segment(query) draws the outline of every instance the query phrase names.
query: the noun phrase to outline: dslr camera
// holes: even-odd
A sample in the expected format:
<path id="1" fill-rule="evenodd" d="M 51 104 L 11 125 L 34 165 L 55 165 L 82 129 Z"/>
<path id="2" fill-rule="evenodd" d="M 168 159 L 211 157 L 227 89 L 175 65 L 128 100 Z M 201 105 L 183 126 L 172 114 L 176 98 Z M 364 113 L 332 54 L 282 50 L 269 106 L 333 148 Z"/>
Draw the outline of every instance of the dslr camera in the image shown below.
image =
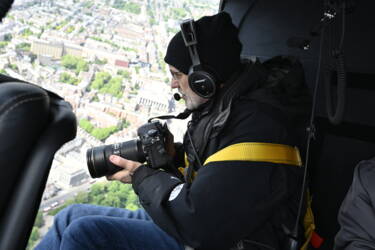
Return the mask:
<path id="1" fill-rule="evenodd" d="M 89 172 L 92 178 L 97 178 L 108 175 L 111 175 L 123 169 L 111 163 L 109 159 L 110 155 L 114 154 L 130 160 L 137 161 L 142 163 L 147 162 L 147 166 L 156 169 L 167 166 L 170 162 L 170 157 L 166 150 L 165 143 L 165 139 L 168 132 L 167 124 L 163 125 L 158 121 L 153 121 L 145 124 L 138 128 L 137 132 L 139 139 L 130 140 L 125 142 L 95 147 L 88 149 L 86 155 Z"/>

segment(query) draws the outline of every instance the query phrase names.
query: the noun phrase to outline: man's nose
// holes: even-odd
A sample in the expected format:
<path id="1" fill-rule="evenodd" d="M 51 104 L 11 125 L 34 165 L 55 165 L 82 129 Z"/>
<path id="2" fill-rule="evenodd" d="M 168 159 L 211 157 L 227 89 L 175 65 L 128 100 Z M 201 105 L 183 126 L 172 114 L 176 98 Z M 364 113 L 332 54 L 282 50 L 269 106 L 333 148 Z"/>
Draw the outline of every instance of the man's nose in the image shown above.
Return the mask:
<path id="1" fill-rule="evenodd" d="M 171 87 L 172 89 L 177 88 L 179 87 L 178 80 L 176 80 L 172 78 L 171 83 Z"/>

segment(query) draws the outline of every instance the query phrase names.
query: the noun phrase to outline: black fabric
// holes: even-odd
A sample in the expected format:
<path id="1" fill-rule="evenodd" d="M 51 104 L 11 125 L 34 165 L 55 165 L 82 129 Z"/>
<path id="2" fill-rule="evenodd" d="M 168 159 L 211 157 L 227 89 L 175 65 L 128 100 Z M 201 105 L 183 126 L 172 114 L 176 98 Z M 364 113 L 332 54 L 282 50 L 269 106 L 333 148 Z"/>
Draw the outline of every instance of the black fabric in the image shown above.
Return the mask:
<path id="1" fill-rule="evenodd" d="M 280 109 L 287 115 L 292 118 L 301 118 L 305 120 L 309 113 L 311 105 L 311 97 L 305 83 L 305 74 L 301 63 L 296 57 L 288 56 L 276 56 L 262 63 L 262 65 L 267 71 L 267 80 L 265 84 L 251 93 L 251 98 L 260 102 L 267 103 Z"/>
<path id="2" fill-rule="evenodd" d="M 137 191 L 137 186 L 146 178 L 151 175 L 155 174 L 161 170 L 152 169 L 143 165 L 136 169 L 136 170 L 133 174 L 132 181 L 133 189 L 134 189 L 136 194 L 138 194 Z"/>
<path id="3" fill-rule="evenodd" d="M 175 150 L 176 152 L 174 162 L 175 166 L 180 167 L 181 167 L 185 166 L 184 151 L 184 147 L 182 143 L 175 143 Z"/>
<path id="4" fill-rule="evenodd" d="M 367 161 L 363 161 L 359 163 L 355 170 L 352 184 L 340 209 L 338 217 L 340 228 L 335 240 L 335 250 L 352 250 L 375 249 L 375 181 L 375 158 Z"/>
<path id="5" fill-rule="evenodd" d="M 222 161 L 209 163 L 200 169 L 194 164 L 198 174 L 190 186 L 186 185 L 172 175 L 161 171 L 147 177 L 143 181 L 133 180 L 137 183 L 135 187 L 144 207 L 158 226 L 183 243 L 197 249 L 229 249 L 239 241 L 247 239 L 246 249 L 259 249 L 259 243 L 275 249 L 281 249 L 286 237 L 281 225 L 291 229 L 295 223 L 301 179 L 302 169 L 297 167 L 261 162 Z M 261 77 L 250 84 L 248 74 L 257 68 L 250 65 L 240 77 L 240 94 L 233 99 L 229 99 L 225 102 L 219 102 L 220 97 L 224 100 L 227 92 L 231 88 L 226 88 L 214 99 L 204 105 L 193 113 L 192 124 L 190 128 L 194 142 L 199 150 L 198 154 L 202 163 L 211 155 L 221 149 L 234 144 L 244 142 L 265 142 L 299 146 L 298 135 L 294 132 L 295 120 L 287 117 L 279 107 L 247 98 L 240 98 L 247 95 L 247 91 L 251 92 L 262 86 Z M 215 129 L 209 131 L 207 145 L 202 149 L 199 144 L 203 133 L 200 128 L 207 126 L 207 120 L 217 115 L 213 110 L 216 103 L 225 103 L 222 108 L 229 111 L 225 117 L 225 122 Z M 184 148 L 187 155 L 192 155 L 191 145 L 185 135 L 184 142 Z M 170 200 L 170 192 L 180 184 L 183 184 L 178 195 Z M 263 71 L 258 69 L 259 77 Z"/>
<path id="6" fill-rule="evenodd" d="M 133 175 L 134 180 L 133 187 L 136 193 L 139 195 L 141 204 L 144 206 L 148 206 L 151 204 L 158 204 L 162 205 L 162 202 L 166 199 L 170 192 L 172 191 L 173 187 L 181 183 L 181 180 L 177 178 L 166 172 L 149 168 L 142 166 L 138 172 L 137 170 L 134 176 Z M 157 215 L 153 220 L 158 220 Z M 156 175 L 156 178 L 149 178 Z M 150 192 L 150 189 L 154 191 Z M 143 185 L 139 184 L 143 183 Z M 154 213 L 157 211 L 153 211 Z"/>
<path id="7" fill-rule="evenodd" d="M 239 67 L 241 63 L 240 56 L 242 46 L 238 38 L 238 30 L 233 24 L 230 16 L 227 12 L 222 12 L 212 16 L 206 16 L 201 18 L 195 22 L 196 33 L 197 37 L 197 48 L 202 67 L 206 71 L 213 75 L 221 83 L 227 81 L 231 76 Z M 165 62 L 175 67 L 182 72 L 187 75 L 192 64 L 192 62 L 187 48 L 184 42 L 180 31 L 172 38 L 168 46 L 165 58 L 164 57 Z"/>

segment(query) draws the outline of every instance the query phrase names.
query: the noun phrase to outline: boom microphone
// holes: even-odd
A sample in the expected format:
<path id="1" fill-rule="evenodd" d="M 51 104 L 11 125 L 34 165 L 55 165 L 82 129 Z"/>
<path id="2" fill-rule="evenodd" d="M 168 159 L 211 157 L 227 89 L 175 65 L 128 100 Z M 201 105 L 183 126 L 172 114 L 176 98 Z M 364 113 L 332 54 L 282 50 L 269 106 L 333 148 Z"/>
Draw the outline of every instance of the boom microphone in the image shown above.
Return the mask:
<path id="1" fill-rule="evenodd" d="M 179 101 L 181 99 L 181 95 L 177 93 L 176 92 L 173 96 L 176 101 Z"/>

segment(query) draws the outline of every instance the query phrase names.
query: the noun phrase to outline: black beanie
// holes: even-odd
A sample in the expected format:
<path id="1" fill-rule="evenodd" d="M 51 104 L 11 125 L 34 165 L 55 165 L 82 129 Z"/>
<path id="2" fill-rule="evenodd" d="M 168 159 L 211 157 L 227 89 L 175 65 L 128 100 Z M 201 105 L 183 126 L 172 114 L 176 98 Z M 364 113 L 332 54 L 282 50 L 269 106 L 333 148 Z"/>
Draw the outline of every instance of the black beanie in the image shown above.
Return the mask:
<path id="1" fill-rule="evenodd" d="M 219 82 L 224 82 L 230 78 L 239 68 L 241 63 L 240 56 L 242 45 L 239 40 L 238 35 L 238 29 L 233 24 L 230 15 L 225 12 L 221 12 L 215 15 L 202 17 L 194 23 L 197 37 L 197 48 L 202 67 L 202 68 L 215 76 Z M 168 46 L 165 58 L 164 59 L 166 63 L 173 66 L 185 74 L 188 74 L 192 63 L 189 53 L 188 48 L 186 47 L 182 37 L 181 31 L 179 31 L 171 40 Z"/>

